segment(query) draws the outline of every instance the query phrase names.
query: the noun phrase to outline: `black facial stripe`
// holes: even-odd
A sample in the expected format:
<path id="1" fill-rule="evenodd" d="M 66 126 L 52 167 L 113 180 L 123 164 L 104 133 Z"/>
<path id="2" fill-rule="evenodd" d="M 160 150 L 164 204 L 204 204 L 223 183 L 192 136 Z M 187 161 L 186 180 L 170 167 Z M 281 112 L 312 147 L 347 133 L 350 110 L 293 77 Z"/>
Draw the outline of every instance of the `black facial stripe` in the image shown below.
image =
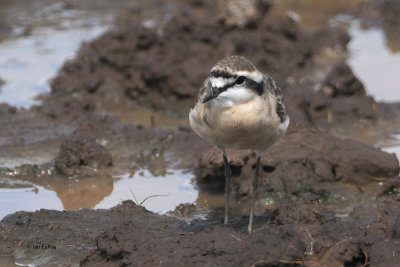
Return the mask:
<path id="1" fill-rule="evenodd" d="M 236 79 L 233 82 L 225 84 L 223 87 L 216 87 L 216 88 L 220 94 L 236 84 L 236 81 L 235 81 L 238 76 L 239 75 L 233 75 L 226 72 L 220 71 L 214 71 L 210 73 L 210 77 L 220 78 L 220 77 L 228 79 L 232 78 Z M 263 84 L 261 84 L 245 76 L 243 76 L 245 79 L 243 85 L 252 90 L 258 95 L 262 95 L 264 90 Z"/>
<path id="2" fill-rule="evenodd" d="M 242 84 L 244 85 L 248 88 L 253 90 L 254 91 L 259 95 L 262 95 L 263 91 L 263 84 L 261 84 L 249 78 L 245 77 L 245 82 Z M 235 81 L 232 82 L 227 84 L 222 87 L 220 87 L 217 89 L 221 92 L 226 90 L 230 87 L 234 86 L 235 85 Z M 231 75 L 230 77 L 232 77 Z"/>
<path id="3" fill-rule="evenodd" d="M 253 90 L 254 91 L 259 95 L 262 95 L 263 93 L 263 84 L 261 84 L 251 79 L 247 78 L 246 79 L 245 83 L 248 88 Z"/>
<path id="4" fill-rule="evenodd" d="M 226 77 L 220 76 L 214 76 L 217 75 L 222 75 L 220 74 L 228 75 L 227 73 L 219 72 L 217 74 L 213 73 L 210 74 L 210 77 L 220 78 L 220 77 L 228 79 L 234 78 L 236 79 L 237 76 L 232 76 L 230 73 L 229 76 L 224 76 Z M 235 80 L 233 82 L 225 84 L 224 86 L 220 87 L 213 87 L 216 89 L 221 93 L 221 92 L 225 91 L 230 87 L 231 87 L 235 84 Z"/>
<path id="5" fill-rule="evenodd" d="M 234 84 L 234 82 L 232 83 L 227 84 L 222 87 L 211 87 L 211 85 L 209 82 L 210 90 L 207 95 L 203 98 L 202 103 L 205 103 L 215 98 L 220 94 L 228 89 L 228 88 L 233 86 Z"/>
<path id="6" fill-rule="evenodd" d="M 232 82 L 232 83 L 227 84 L 222 87 L 217 87 L 219 92 L 221 93 L 225 91 L 229 88 L 233 86 L 235 83 L 236 82 Z"/>

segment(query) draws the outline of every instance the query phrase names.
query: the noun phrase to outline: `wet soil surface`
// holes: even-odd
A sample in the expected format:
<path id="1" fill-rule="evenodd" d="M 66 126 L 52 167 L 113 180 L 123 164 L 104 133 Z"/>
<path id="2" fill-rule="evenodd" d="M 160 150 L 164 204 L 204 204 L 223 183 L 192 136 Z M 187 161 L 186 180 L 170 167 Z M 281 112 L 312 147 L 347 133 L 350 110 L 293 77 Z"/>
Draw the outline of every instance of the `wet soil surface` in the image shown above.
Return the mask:
<path id="1" fill-rule="evenodd" d="M 114 27 L 95 40 L 84 44 L 73 59 L 66 62 L 51 83 L 52 93 L 41 97 L 43 103 L 28 110 L 15 108 L 6 104 L 0 105 L 0 154 L 4 154 L 12 148 L 21 145 L 34 152 L 36 144 L 51 143 L 48 157 L 39 163 L 0 168 L 1 177 L 23 180 L 44 185 L 56 191 L 58 186 L 68 179 L 80 179 L 83 185 L 71 189 L 60 199 L 83 195 L 95 202 L 97 188 L 90 185 L 90 179 L 103 179 L 104 185 L 112 183 L 112 175 L 135 171 L 139 168 L 149 169 L 156 176 L 165 174 L 168 168 L 193 170 L 201 194 L 222 192 L 224 183 L 222 158 L 218 151 L 195 135 L 188 127 L 186 118 L 200 85 L 214 63 L 226 55 L 239 54 L 248 57 L 261 70 L 270 74 L 282 88 L 291 121 L 288 134 L 262 156 L 262 165 L 255 231 L 251 234 L 246 234 L 252 177 L 255 169 L 255 154 L 251 151 L 227 151 L 233 171 L 232 193 L 233 219 L 224 227 L 212 204 L 182 205 L 167 216 L 154 214 L 128 201 L 108 210 L 53 211 L 19 212 L 7 216 L 0 222 L 0 255 L 14 255 L 18 264 L 34 263 L 40 266 L 80 264 L 84 266 L 194 265 L 199 266 L 227 265 L 232 266 L 396 266 L 400 259 L 398 244 L 400 234 L 399 163 L 395 155 L 343 136 L 342 129 L 358 131 L 360 124 L 367 129 L 379 128 L 384 122 L 400 125 L 399 105 L 379 103 L 366 94 L 363 84 L 356 78 L 345 61 L 349 36 L 344 28 L 325 26 L 311 32 L 304 32 L 293 18 L 277 18 L 271 15 L 272 3 L 264 0 L 245 1 L 225 0 L 217 8 L 214 1 L 175 1 L 151 2 L 146 9 L 128 8 L 117 17 Z M 119 116 L 143 108 L 149 108 L 175 122 L 173 129 L 155 128 L 161 124 L 152 117 L 148 123 L 135 123 L 135 116 Z M 210 213 L 209 220 L 195 219 L 202 212 Z M 236 13 L 237 8 L 245 8 L 248 12 Z"/>
<path id="2" fill-rule="evenodd" d="M 356 13 L 359 18 L 364 25 L 368 27 L 377 27 L 382 28 L 385 33 L 389 39 L 395 38 L 399 40 L 400 27 L 400 23 L 398 17 L 400 14 L 400 4 L 397 0 L 379 1 L 373 1 L 369 0 L 362 3 Z"/>

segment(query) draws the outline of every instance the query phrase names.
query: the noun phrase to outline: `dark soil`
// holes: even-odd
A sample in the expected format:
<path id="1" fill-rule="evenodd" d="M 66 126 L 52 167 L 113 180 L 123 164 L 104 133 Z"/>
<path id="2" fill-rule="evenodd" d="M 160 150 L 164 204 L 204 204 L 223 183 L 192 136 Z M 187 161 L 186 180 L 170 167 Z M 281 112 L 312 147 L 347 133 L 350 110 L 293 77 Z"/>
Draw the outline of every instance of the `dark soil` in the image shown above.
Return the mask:
<path id="1" fill-rule="evenodd" d="M 97 199 L 89 179 L 105 179 L 104 186 L 112 187 L 111 176 L 117 173 L 135 172 L 135 167 L 148 168 L 155 176 L 165 174 L 167 167 L 194 170 L 200 192 L 222 192 L 224 183 L 222 158 L 219 152 L 194 134 L 184 122 L 177 130 L 158 129 L 125 123 L 115 115 L 117 108 L 127 112 L 136 107 L 147 107 L 176 119 L 186 118 L 199 88 L 213 64 L 226 55 L 239 54 L 249 58 L 261 70 L 270 74 L 282 88 L 291 121 L 288 134 L 263 155 L 259 197 L 254 234 L 246 234 L 248 214 L 248 196 L 255 167 L 255 154 L 250 151 L 227 151 L 233 171 L 232 199 L 241 208 L 227 227 L 221 224 L 220 217 L 208 220 L 193 220 L 189 224 L 177 217 L 192 218 L 200 207 L 182 204 L 171 216 L 156 215 L 128 201 L 110 210 L 99 210 L 18 212 L 5 217 L 0 224 L 0 254 L 14 254 L 19 263 L 35 262 L 39 266 L 81 264 L 85 266 L 138 266 L 142 265 L 197 266 L 397 266 L 400 261 L 397 244 L 400 233 L 400 200 L 399 163 L 396 156 L 351 139 L 334 135 L 336 127 L 363 123 L 375 128 L 387 119 L 400 121 L 400 106 L 378 103 L 365 93 L 364 87 L 345 62 L 347 42 L 351 39 L 344 28 L 324 26 L 313 32 L 305 32 L 290 18 L 280 19 L 268 15 L 274 5 L 264 0 L 224 1 L 217 7 L 214 1 L 156 1 L 146 9 L 128 8 L 116 19 L 115 27 L 93 41 L 83 44 L 76 57 L 66 62 L 51 83 L 52 92 L 42 97 L 44 103 L 29 110 L 20 109 L 4 104 L 0 104 L 0 152 L 20 144 L 33 149 L 35 144 L 53 141 L 60 149 L 48 163 L 0 169 L 1 176 L 49 185 L 64 199 L 84 194 L 95 203 Z M 82 186 L 62 193 L 57 188 L 70 176 L 82 179 Z M 273 199 L 277 206 L 266 208 L 265 199 Z M 247 12 L 236 14 L 237 7 L 244 8 Z M 151 156 L 156 151 L 161 153 L 161 158 Z M 154 26 L 148 27 L 150 18 Z"/>
<path id="2" fill-rule="evenodd" d="M 59 171 L 63 174 L 71 176 L 75 174 L 81 173 L 81 168 L 88 167 L 96 169 L 100 167 L 108 166 L 112 166 L 112 158 L 109 152 L 101 145 L 96 143 L 95 139 L 84 136 L 74 136 L 71 138 L 66 140 L 62 143 L 60 147 L 60 151 L 55 160 L 55 165 L 58 171 Z"/>
<path id="3" fill-rule="evenodd" d="M 341 60 L 340 54 L 344 54 L 349 37 L 344 29 L 326 27 L 308 35 L 304 32 L 290 19 L 279 20 L 269 16 L 266 8 L 257 16 L 256 23 L 243 23 L 240 17 L 236 23 L 230 16 L 228 23 L 225 13 L 220 14 L 214 6 L 214 2 L 197 2 L 183 8 L 186 2 L 174 1 L 173 6 L 177 6 L 168 19 L 161 13 L 155 23 L 163 24 L 159 30 L 145 28 L 141 22 L 145 16 L 140 10 L 128 10 L 118 20 L 116 29 L 109 31 L 93 42 L 83 45 L 75 59 L 65 63 L 58 75 L 52 82 L 52 93 L 39 109 L 50 117 L 59 118 L 69 114 L 72 107 L 84 112 L 91 111 L 103 112 L 112 110 L 116 106 L 129 106 L 126 102 L 143 104 L 153 108 L 186 116 L 190 105 L 183 110 L 181 105 L 171 107 L 170 102 L 175 99 L 193 99 L 204 79 L 204 74 L 222 57 L 233 54 L 240 54 L 247 57 L 263 71 L 268 73 L 278 81 L 284 91 L 290 114 L 295 119 L 293 125 L 300 123 L 310 124 L 314 121 L 310 114 L 310 105 L 313 92 L 312 86 L 326 79 L 313 74 L 323 68 L 330 69 L 333 62 Z M 328 49 L 334 49 L 337 56 L 326 63 L 321 60 Z M 266 4 L 262 1 L 248 1 L 255 5 Z M 239 1 L 225 1 L 233 6 Z"/>
<path id="4" fill-rule="evenodd" d="M 316 194 L 318 198 L 323 198 L 322 194 L 330 194 L 329 183 L 347 183 L 362 184 L 375 177 L 395 177 L 399 171 L 399 163 L 396 157 L 364 144 L 350 140 L 336 138 L 317 131 L 302 129 L 288 134 L 274 146 L 262 155 L 262 168 L 260 174 L 260 184 L 264 194 L 285 194 L 289 196 L 298 196 L 305 192 Z M 233 188 L 238 196 L 247 196 L 251 187 L 256 161 L 255 151 L 228 151 L 230 164 L 233 169 Z M 199 185 L 210 185 L 223 187 L 224 182 L 223 161 L 218 149 L 214 148 L 204 152 L 201 156 L 195 172 Z"/>
<path id="5" fill-rule="evenodd" d="M 31 213 L 25 212 L 18 212 L 3 219 L 0 230 L 2 238 L 1 245 L 2 251 L 10 250 L 7 244 L 13 243 L 17 244 L 16 253 L 19 257 L 35 257 L 38 264 L 54 264 L 56 259 L 64 259 L 64 265 L 76 263 L 76 259 L 86 256 L 80 263 L 84 266 L 123 266 L 156 265 L 160 264 L 168 266 L 184 265 L 207 266 L 223 265 L 230 266 L 248 266 L 252 264 L 266 266 L 358 266 L 369 263 L 375 266 L 396 266 L 399 259 L 397 251 L 399 208 L 398 199 L 378 199 L 374 205 L 360 205 L 346 218 L 336 217 L 333 211 L 323 207 L 318 202 L 290 201 L 271 212 L 256 217 L 257 230 L 249 236 L 246 231 L 248 217 L 239 218 L 231 222 L 229 226 L 213 223 L 196 223 L 188 225 L 178 219 L 152 214 L 130 202 L 126 202 L 110 210 L 101 210 L 59 211 L 43 210 Z"/>

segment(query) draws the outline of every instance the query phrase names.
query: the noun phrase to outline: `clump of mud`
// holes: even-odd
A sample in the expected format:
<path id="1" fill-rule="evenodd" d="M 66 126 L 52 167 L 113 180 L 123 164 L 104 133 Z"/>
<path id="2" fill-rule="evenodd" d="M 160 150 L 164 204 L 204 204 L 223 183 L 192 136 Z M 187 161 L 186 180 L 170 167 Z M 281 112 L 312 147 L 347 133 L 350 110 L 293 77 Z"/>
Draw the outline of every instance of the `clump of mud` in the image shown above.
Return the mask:
<path id="1" fill-rule="evenodd" d="M 336 64 L 323 81 L 319 89 L 312 99 L 310 105 L 311 114 L 316 122 L 321 125 L 331 124 L 342 124 L 352 122 L 359 120 L 367 120 L 373 122 L 377 121 L 381 115 L 377 104 L 372 97 L 367 96 L 363 85 L 354 75 L 349 66 L 345 62 L 340 62 Z"/>
<path id="2" fill-rule="evenodd" d="M 209 263 L 228 266 L 247 265 L 299 266 L 332 265 L 337 266 L 371 264 L 378 266 L 394 266 L 399 259 L 396 252 L 392 258 L 384 256 L 395 251 L 399 227 L 398 201 L 394 199 L 379 200 L 373 205 L 360 205 L 346 218 L 338 218 L 333 211 L 323 207 L 319 203 L 291 201 L 272 211 L 256 217 L 255 221 L 257 228 L 251 236 L 246 233 L 247 217 L 240 218 L 231 222 L 229 227 L 207 223 L 187 225 L 178 219 L 152 214 L 130 202 L 126 202 L 110 210 L 84 210 L 67 212 L 44 210 L 32 213 L 20 212 L 6 217 L 0 226 L 1 246 L 4 251 L 6 242 L 14 242 L 20 244 L 16 250 L 17 259 L 20 264 L 29 256 L 36 255 L 37 264 L 55 264 L 57 257 L 64 259 L 63 264 L 77 264 L 77 258 L 87 255 L 80 263 L 84 266 L 104 266 L 154 264 L 161 262 L 168 265 L 203 265 Z M 46 253 L 42 253 L 34 247 L 45 247 Z M 93 246 L 98 248 L 93 252 Z"/>
<path id="3" fill-rule="evenodd" d="M 64 117 L 72 106 L 82 111 L 112 112 L 112 107 L 128 105 L 134 103 L 174 112 L 186 116 L 189 105 L 182 106 L 186 112 L 170 106 L 169 102 L 175 99 L 193 99 L 210 68 L 224 56 L 239 54 L 248 58 L 261 70 L 271 75 L 281 85 L 288 103 L 290 115 L 296 119 L 293 124 L 302 123 L 309 123 L 311 97 L 314 85 L 326 78 L 322 75 L 319 79 L 314 73 L 317 69 L 328 68 L 345 52 L 349 37 L 344 29 L 327 27 L 310 34 L 303 32 L 293 20 L 289 18 L 278 20 L 268 15 L 268 1 L 224 1 L 215 9 L 215 3 L 210 1 L 194 2 L 188 6 L 180 1 L 172 1 L 170 14 L 161 13 L 149 20 L 141 9 L 128 10 L 119 17 L 115 28 L 94 41 L 83 45 L 76 58 L 65 63 L 51 84 L 52 92 L 40 109 L 51 117 Z M 253 16 L 237 17 L 228 10 L 236 10 L 238 5 L 246 5 L 248 11 L 257 10 Z M 335 50 L 336 58 L 327 63 L 321 60 L 329 50 Z"/>
<path id="4" fill-rule="evenodd" d="M 73 136 L 73 137 L 64 141 L 61 145 L 59 153 L 55 159 L 55 165 L 57 169 L 63 174 L 70 176 L 78 174 L 82 172 L 82 168 L 88 167 L 92 169 L 95 169 L 106 166 L 112 166 L 112 158 L 110 154 L 104 147 L 99 144 L 92 138 L 85 136 Z"/>
<path id="5" fill-rule="evenodd" d="M 362 184 L 376 177 L 388 179 L 395 176 L 400 172 L 399 163 L 395 155 L 386 153 L 380 150 L 361 143 L 350 140 L 344 140 L 313 130 L 302 129 L 288 134 L 274 146 L 262 154 L 260 177 L 260 187 L 265 195 L 284 194 L 288 197 L 299 196 L 306 193 L 313 194 L 318 198 L 322 199 L 324 194 L 333 194 L 337 187 L 336 183 L 347 183 Z M 233 173 L 233 182 L 232 187 L 237 196 L 246 197 L 250 192 L 256 161 L 255 151 L 228 151 L 229 160 Z M 201 156 L 198 165 L 195 170 L 196 177 L 200 186 L 212 186 L 222 189 L 224 184 L 224 171 L 223 162 L 220 151 L 216 148 L 205 151 Z"/>

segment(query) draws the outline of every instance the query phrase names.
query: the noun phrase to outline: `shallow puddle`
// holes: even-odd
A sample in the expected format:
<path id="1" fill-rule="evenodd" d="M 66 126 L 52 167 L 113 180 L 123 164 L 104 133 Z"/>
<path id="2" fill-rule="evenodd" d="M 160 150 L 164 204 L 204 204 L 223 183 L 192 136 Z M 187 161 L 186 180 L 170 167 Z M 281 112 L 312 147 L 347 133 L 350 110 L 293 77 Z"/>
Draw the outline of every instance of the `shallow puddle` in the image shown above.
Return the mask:
<path id="1" fill-rule="evenodd" d="M 64 209 L 61 200 L 57 197 L 57 193 L 35 184 L 27 182 L 2 178 L 0 178 L 0 220 L 7 215 L 13 213 L 18 210 L 31 211 L 39 210 L 43 208 L 50 209 L 55 209 L 59 210 Z"/>
<path id="2" fill-rule="evenodd" d="M 351 67 L 355 75 L 363 84 L 368 95 L 372 95 L 377 102 L 395 103 L 400 102 L 400 53 L 398 48 L 400 48 L 400 39 L 390 41 L 392 48 L 387 45 L 387 37 L 382 30 L 374 28 L 366 29 L 361 27 L 358 21 L 353 20 L 349 17 L 339 16 L 332 20 L 333 22 L 342 21 L 349 23 L 348 29 L 351 39 L 348 45 L 349 57 L 347 61 Z M 399 117 L 390 121 L 380 122 L 380 129 L 366 129 L 362 130 L 362 123 L 360 121 L 361 131 L 357 131 L 358 126 L 354 127 L 348 135 L 353 138 L 380 148 L 390 153 L 395 153 L 400 159 L 400 120 Z"/>
<path id="3" fill-rule="evenodd" d="M 129 174 L 112 177 L 104 176 L 79 179 L 72 178 L 68 179 L 57 177 L 51 177 L 50 179 L 42 181 L 43 185 L 39 185 L 29 182 L 16 180 L 12 180 L 4 178 L 0 178 L 0 220 L 5 216 L 18 210 L 29 211 L 34 211 L 42 208 L 46 209 L 67 210 L 77 210 L 83 208 L 110 208 L 120 203 L 125 200 L 131 200 L 145 207 L 151 211 L 162 214 L 173 209 L 181 203 L 194 203 L 198 196 L 198 191 L 192 180 L 194 176 L 189 172 L 185 172 L 174 170 L 168 170 L 166 175 L 156 177 L 147 170 L 138 170 L 133 174 Z"/>
<path id="4" fill-rule="evenodd" d="M 142 170 L 135 173 L 132 177 L 128 174 L 114 178 L 113 189 L 112 193 L 106 197 L 99 203 L 94 208 L 108 208 L 124 200 L 131 200 L 138 204 L 140 204 L 150 210 L 162 214 L 173 209 L 181 203 L 192 203 L 196 201 L 198 194 L 192 179 L 194 177 L 192 173 L 185 173 L 181 171 L 168 171 L 166 175 L 155 177 L 147 170 Z"/>
<path id="5" fill-rule="evenodd" d="M 400 102 L 400 52 L 392 52 L 387 45 L 385 36 L 381 29 L 362 29 L 357 22 L 353 22 L 349 28 L 349 32 L 352 38 L 348 46 L 348 48 L 350 55 L 348 62 L 354 73 L 363 83 L 368 94 L 373 96 L 377 101 L 390 102 Z M 400 48 L 400 43 L 397 44 Z"/>
<path id="6" fill-rule="evenodd" d="M 390 36 L 390 33 L 384 33 L 380 28 L 363 28 L 360 24 L 357 19 L 347 14 L 345 14 L 362 2 L 359 0 L 346 1 L 344 0 L 328 2 L 313 0 L 302 1 L 284 0 L 276 0 L 272 13 L 277 16 L 289 16 L 296 20 L 305 30 L 312 31 L 327 23 L 334 25 L 338 24 L 347 27 L 351 39 L 348 45 L 349 56 L 347 62 L 351 67 L 355 75 L 363 84 L 368 94 L 378 101 L 393 103 L 400 102 L 400 38 L 397 36 Z M 367 129 L 363 128 L 362 122 L 349 128 L 348 125 L 338 129 L 340 135 L 344 135 L 381 148 L 390 153 L 394 153 L 400 158 L 400 120 L 396 119 L 391 122 L 381 123 L 380 129 Z"/>
<path id="7" fill-rule="evenodd" d="M 63 62 L 76 51 L 82 41 L 89 40 L 97 36 L 106 29 L 103 25 L 94 27 L 75 29 L 69 29 L 65 31 L 50 29 L 41 29 L 34 32 L 31 36 L 8 41 L 0 43 L 0 73 L 5 84 L 1 89 L 0 102 L 6 102 L 12 105 L 20 107 L 27 107 L 39 103 L 33 98 L 41 93 L 50 92 L 48 80 L 54 76 Z"/>
<path id="8" fill-rule="evenodd" d="M 399 133 L 395 133 L 391 134 L 390 138 L 383 140 L 378 141 L 377 146 L 382 148 L 385 151 L 389 153 L 393 153 L 396 154 L 398 159 L 400 159 L 400 133 Z M 400 128 L 399 131 L 400 132 Z"/>
<path id="9" fill-rule="evenodd" d="M 69 57 L 73 56 L 75 52 L 79 47 L 82 41 L 87 41 L 94 38 L 104 31 L 107 27 L 99 23 L 94 22 L 88 19 L 82 19 L 58 29 L 51 27 L 39 28 L 35 30 L 29 35 L 11 39 L 0 43 L 0 73 L 1 77 L 5 82 L 1 89 L 0 102 L 6 102 L 12 105 L 20 107 L 29 107 L 34 104 L 40 104 L 34 98 L 39 94 L 51 91 L 48 82 L 56 73 L 64 61 Z M 107 21 L 111 21 L 110 15 Z"/>

